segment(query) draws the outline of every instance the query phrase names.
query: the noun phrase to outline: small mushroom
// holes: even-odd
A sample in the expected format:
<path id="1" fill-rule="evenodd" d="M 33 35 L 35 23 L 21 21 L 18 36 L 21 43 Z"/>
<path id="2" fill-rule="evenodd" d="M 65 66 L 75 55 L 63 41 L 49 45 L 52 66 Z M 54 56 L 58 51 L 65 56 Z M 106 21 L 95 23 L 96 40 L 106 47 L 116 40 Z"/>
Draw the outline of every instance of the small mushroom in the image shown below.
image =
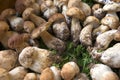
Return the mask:
<path id="1" fill-rule="evenodd" d="M 27 73 L 24 78 L 23 80 L 38 80 L 37 77 L 38 77 L 36 73 Z"/>
<path id="2" fill-rule="evenodd" d="M 24 20 L 20 17 L 15 16 L 16 13 L 14 9 L 5 9 L 1 14 L 2 19 L 4 20 L 8 20 L 10 24 L 12 29 L 16 31 L 21 31 L 23 28 L 23 24 Z"/>
<path id="3" fill-rule="evenodd" d="M 7 70 L 3 69 L 5 68 L 0 68 L 0 80 L 10 80 L 10 76 Z"/>
<path id="4" fill-rule="evenodd" d="M 90 70 L 90 74 L 92 79 L 95 80 L 119 80 L 119 78 L 116 73 L 113 72 L 110 67 L 103 64 L 95 64 L 95 66 L 94 64 Z M 101 73 L 101 74 L 100 75 L 100 73 Z"/>
<path id="5" fill-rule="evenodd" d="M 35 26 L 33 22 L 31 21 L 25 21 L 23 25 L 23 26 L 25 32 L 30 33 L 35 29 Z"/>
<path id="6" fill-rule="evenodd" d="M 41 74 L 40 76 L 40 80 L 61 80 L 60 74 L 60 70 L 59 70 L 54 66 L 52 66 L 52 67 L 44 69 Z"/>
<path id="7" fill-rule="evenodd" d="M 41 10 L 43 13 L 43 14 L 47 19 L 51 16 L 58 12 L 58 10 L 56 6 L 54 4 L 52 0 L 48 0 L 44 1 L 41 5 Z"/>
<path id="8" fill-rule="evenodd" d="M 114 46 L 109 48 L 102 52 L 101 58 L 100 59 L 103 63 L 113 68 L 120 68 L 120 62 L 119 64 L 120 58 L 120 53 L 119 55 L 120 49 L 120 43 L 116 43 Z"/>
<path id="9" fill-rule="evenodd" d="M 26 20 L 30 19 L 37 27 L 41 25 L 42 23 L 46 22 L 44 19 L 39 16 L 38 16 L 34 13 L 34 9 L 32 8 L 26 8 L 23 13 L 22 16 L 24 20 Z"/>
<path id="10" fill-rule="evenodd" d="M 100 8 L 102 8 L 102 5 L 97 3 L 92 6 L 92 11 L 93 13 Z"/>
<path id="11" fill-rule="evenodd" d="M 89 16 L 89 18 L 88 16 L 84 22 L 84 26 L 85 26 L 81 31 L 80 36 L 79 34 L 79 39 L 82 44 L 86 46 L 92 46 L 92 32 L 93 28 L 98 27 L 99 23 L 99 21 L 96 17 L 92 16 Z"/>
<path id="12" fill-rule="evenodd" d="M 46 68 L 50 66 L 51 66 L 52 62 L 53 64 L 52 57 L 53 56 L 51 52 L 52 51 L 44 50 L 46 49 L 42 49 L 35 47 L 27 47 L 23 49 L 19 56 L 19 60 L 20 64 L 26 68 L 28 68 L 36 72 L 40 73 Z"/>
<path id="13" fill-rule="evenodd" d="M 15 67 L 15 65 L 17 61 L 17 57 L 18 57 L 16 52 L 12 50 L 2 50 L 4 51 L 0 51 L 0 67 L 6 69 L 8 71 Z"/>
<path id="14" fill-rule="evenodd" d="M 69 62 L 65 64 L 64 64 L 61 71 L 61 75 L 64 80 L 72 80 L 79 72 L 80 71 L 78 65 L 74 62 Z"/>
<path id="15" fill-rule="evenodd" d="M 49 22 L 52 22 L 53 24 L 52 28 L 54 33 L 56 37 L 60 38 L 62 40 L 67 40 L 69 38 L 70 32 L 67 24 L 65 18 L 63 14 L 57 13 L 55 14 L 49 18 Z"/>
<path id="16" fill-rule="evenodd" d="M 34 29 L 31 35 L 32 38 L 34 39 L 40 36 L 45 44 L 48 48 L 58 50 L 60 53 L 64 51 L 66 47 L 64 42 L 61 40 L 55 37 L 46 31 L 49 27 L 51 24 L 51 22 L 47 22 L 45 23 L 41 26 L 37 27 L 39 28 Z"/>
<path id="17" fill-rule="evenodd" d="M 112 40 L 114 39 L 114 34 L 118 31 L 116 30 L 110 30 L 108 31 L 107 31 L 97 36 L 96 41 L 95 47 L 99 50 L 103 50 L 107 48 Z"/>
<path id="18" fill-rule="evenodd" d="M 23 67 L 21 66 L 19 66 L 15 68 L 10 71 L 9 72 L 10 76 L 10 80 L 23 80 L 26 74 L 27 74 L 27 70 Z"/>

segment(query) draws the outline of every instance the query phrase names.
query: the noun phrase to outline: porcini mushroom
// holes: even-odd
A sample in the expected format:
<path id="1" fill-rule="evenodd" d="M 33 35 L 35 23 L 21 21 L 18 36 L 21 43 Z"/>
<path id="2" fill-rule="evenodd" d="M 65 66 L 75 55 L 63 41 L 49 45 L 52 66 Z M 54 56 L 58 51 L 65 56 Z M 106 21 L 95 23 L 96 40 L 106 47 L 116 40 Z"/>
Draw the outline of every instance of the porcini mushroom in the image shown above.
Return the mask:
<path id="1" fill-rule="evenodd" d="M 37 27 L 41 25 L 42 23 L 46 22 L 44 19 L 39 16 L 38 16 L 34 13 L 34 9 L 32 8 L 26 8 L 23 13 L 22 16 L 24 20 L 26 20 L 30 19 Z"/>
<path id="2" fill-rule="evenodd" d="M 40 76 L 40 80 L 61 80 L 60 74 L 60 70 L 59 70 L 54 66 L 52 66 L 52 67 L 44 69 L 41 74 Z"/>
<path id="3" fill-rule="evenodd" d="M 6 69 L 8 71 L 15 67 L 15 65 L 17 61 L 17 59 L 18 57 L 16 52 L 12 50 L 2 50 L 4 51 L 0 51 L 0 67 Z"/>
<path id="4" fill-rule="evenodd" d="M 96 17 L 92 16 L 89 16 L 89 18 L 88 16 L 84 22 L 84 26 L 85 26 L 81 31 L 80 36 L 79 34 L 79 39 L 82 44 L 86 46 L 92 46 L 92 32 L 93 28 L 95 28 L 99 26 L 99 21 Z"/>
<path id="5" fill-rule="evenodd" d="M 26 74 L 27 74 L 27 70 L 23 67 L 21 66 L 19 66 L 15 68 L 10 71 L 9 72 L 10 76 L 10 80 L 23 80 Z"/>
<path id="6" fill-rule="evenodd" d="M 35 47 L 27 47 L 23 49 L 19 56 L 19 60 L 20 64 L 26 68 L 28 68 L 36 72 L 40 73 L 46 68 L 50 66 L 51 66 L 51 65 L 53 62 L 51 56 L 52 58 L 52 54 L 51 51 L 45 50 L 46 49 L 42 49 Z"/>
<path id="7" fill-rule="evenodd" d="M 53 24 L 52 28 L 55 35 L 57 37 L 63 40 L 67 40 L 69 38 L 70 32 L 67 24 L 65 19 L 64 15 L 60 14 L 61 13 L 57 13 L 55 14 L 49 18 L 49 22 L 52 22 Z"/>
<path id="8" fill-rule="evenodd" d="M 8 72 L 8 71 L 3 68 L 0 68 L 0 79 L 3 80 L 10 80 L 10 76 Z"/>
<path id="9" fill-rule="evenodd" d="M 52 0 L 48 0 L 44 1 L 41 5 L 41 10 L 43 13 L 43 14 L 47 19 L 51 16 L 58 12 L 58 10 L 56 6 L 54 4 Z"/>
<path id="10" fill-rule="evenodd" d="M 95 66 L 94 64 L 90 70 L 90 74 L 92 79 L 95 80 L 119 80 L 119 78 L 116 73 L 113 72 L 109 66 L 102 64 L 95 64 Z M 101 73 L 103 74 L 100 74 Z"/>
<path id="11" fill-rule="evenodd" d="M 64 64 L 61 71 L 61 75 L 64 80 L 72 80 L 79 72 L 80 71 L 78 65 L 74 62 L 69 62 L 65 64 Z"/>
<path id="12" fill-rule="evenodd" d="M 34 29 L 31 35 L 32 38 L 34 39 L 40 36 L 45 44 L 48 48 L 58 50 L 60 52 L 64 51 L 66 47 L 64 42 L 61 40 L 55 37 L 46 31 L 49 27 L 51 24 L 51 22 L 47 22 L 43 24 L 44 25 L 37 27 L 39 28 Z"/>
<path id="13" fill-rule="evenodd" d="M 24 78 L 23 80 L 37 80 L 38 78 L 36 77 L 38 77 L 36 73 L 27 73 Z"/>
<path id="14" fill-rule="evenodd" d="M 102 52 L 102 54 L 100 60 L 105 64 L 111 67 L 116 68 L 120 68 L 120 62 L 119 64 L 120 58 L 120 53 L 119 55 L 120 49 L 120 43 L 116 43 L 114 46 L 109 48 Z"/>

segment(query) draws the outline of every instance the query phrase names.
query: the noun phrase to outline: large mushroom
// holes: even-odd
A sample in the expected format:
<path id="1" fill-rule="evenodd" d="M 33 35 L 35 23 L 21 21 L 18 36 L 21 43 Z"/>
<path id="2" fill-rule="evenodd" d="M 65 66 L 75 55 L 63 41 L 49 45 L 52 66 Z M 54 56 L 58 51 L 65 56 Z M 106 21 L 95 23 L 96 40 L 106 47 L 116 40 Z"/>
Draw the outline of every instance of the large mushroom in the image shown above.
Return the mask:
<path id="1" fill-rule="evenodd" d="M 102 64 L 95 64 L 95 66 L 94 64 L 90 70 L 90 74 L 92 79 L 95 80 L 119 80 L 119 78 L 115 72 L 113 72 L 109 66 Z M 100 73 L 101 73 L 101 74 L 100 75 Z"/>
<path id="2" fill-rule="evenodd" d="M 52 62 L 53 64 L 52 56 L 53 56 L 51 52 L 52 51 L 44 50 L 46 49 L 41 49 L 37 47 L 27 47 L 23 49 L 19 56 L 19 60 L 20 64 L 26 68 L 28 68 L 36 72 L 40 73 L 46 68 L 50 66 L 51 66 Z"/>

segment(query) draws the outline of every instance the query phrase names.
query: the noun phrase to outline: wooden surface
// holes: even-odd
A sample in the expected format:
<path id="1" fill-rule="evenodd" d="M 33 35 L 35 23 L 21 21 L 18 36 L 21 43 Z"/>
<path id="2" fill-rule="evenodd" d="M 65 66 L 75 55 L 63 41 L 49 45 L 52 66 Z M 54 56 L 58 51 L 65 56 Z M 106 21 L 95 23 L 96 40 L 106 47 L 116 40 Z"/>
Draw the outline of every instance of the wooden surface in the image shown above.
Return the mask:
<path id="1" fill-rule="evenodd" d="M 1 11 L 7 8 L 14 8 L 14 5 L 16 0 L 0 0 L 0 14 L 1 12 Z"/>

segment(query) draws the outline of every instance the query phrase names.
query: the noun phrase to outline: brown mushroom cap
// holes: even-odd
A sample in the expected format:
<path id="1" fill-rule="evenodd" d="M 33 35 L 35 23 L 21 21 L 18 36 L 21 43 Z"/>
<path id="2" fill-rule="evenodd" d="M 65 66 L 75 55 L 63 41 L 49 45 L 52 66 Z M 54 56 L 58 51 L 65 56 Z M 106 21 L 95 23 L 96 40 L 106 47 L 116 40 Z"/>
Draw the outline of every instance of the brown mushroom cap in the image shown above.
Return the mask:
<path id="1" fill-rule="evenodd" d="M 43 70 L 40 76 L 40 80 L 54 80 L 54 75 L 51 69 L 49 68 L 47 68 Z"/>
<path id="2" fill-rule="evenodd" d="M 60 23 L 60 21 L 65 22 L 66 22 L 65 16 L 64 15 L 60 13 L 57 13 L 53 15 L 49 18 L 48 22 L 53 22 L 51 23 L 59 21 Z"/>
<path id="3" fill-rule="evenodd" d="M 100 21 L 94 16 L 88 16 L 84 22 L 84 26 L 88 25 L 89 24 L 93 24 L 94 28 L 99 26 L 100 25 Z"/>
<path id="4" fill-rule="evenodd" d="M 103 8 L 103 10 L 107 11 L 111 11 L 116 12 L 120 11 L 120 4 L 118 3 L 113 2 L 106 4 Z"/>
<path id="5" fill-rule="evenodd" d="M 96 11 L 97 9 L 102 8 L 102 5 L 100 4 L 94 4 L 92 7 L 92 12 Z"/>
<path id="6" fill-rule="evenodd" d="M 10 80 L 10 76 L 8 72 L 6 72 L 8 71 L 3 68 L 0 68 L 0 80 Z"/>
<path id="7" fill-rule="evenodd" d="M 27 73 L 25 77 L 24 76 L 24 80 L 37 80 L 37 75 L 34 73 Z"/>
<path id="8" fill-rule="evenodd" d="M 83 20 L 85 19 L 85 15 L 83 11 L 76 7 L 72 7 L 70 8 L 69 8 L 67 12 L 66 11 L 67 16 L 72 17 L 74 17 L 78 19 Z"/>
<path id="9" fill-rule="evenodd" d="M 11 16 L 16 14 L 16 11 L 13 9 L 9 8 L 4 10 L 1 12 L 1 19 L 3 20 L 7 20 L 7 18 Z"/>
<path id="10" fill-rule="evenodd" d="M 11 50 L 2 50 L 4 51 L 0 51 L 0 67 L 6 69 L 8 71 L 15 67 L 15 66 L 17 59 L 17 53 L 15 51 Z"/>
<path id="11" fill-rule="evenodd" d="M 108 26 L 112 29 L 117 29 L 119 25 L 119 21 L 116 17 L 112 16 L 105 16 L 101 21 L 102 24 Z"/>
<path id="12" fill-rule="evenodd" d="M 16 0 L 15 7 L 16 11 L 20 14 L 24 13 L 23 12 L 26 8 L 36 2 L 34 1 L 36 0 Z"/>
<path id="13" fill-rule="evenodd" d="M 68 8 L 75 7 L 80 8 L 80 6 L 81 0 L 69 0 L 68 4 Z"/>
<path id="14" fill-rule="evenodd" d="M 24 20 L 29 19 L 30 14 L 34 13 L 34 9 L 32 8 L 26 8 L 22 14 L 22 16 Z"/>

